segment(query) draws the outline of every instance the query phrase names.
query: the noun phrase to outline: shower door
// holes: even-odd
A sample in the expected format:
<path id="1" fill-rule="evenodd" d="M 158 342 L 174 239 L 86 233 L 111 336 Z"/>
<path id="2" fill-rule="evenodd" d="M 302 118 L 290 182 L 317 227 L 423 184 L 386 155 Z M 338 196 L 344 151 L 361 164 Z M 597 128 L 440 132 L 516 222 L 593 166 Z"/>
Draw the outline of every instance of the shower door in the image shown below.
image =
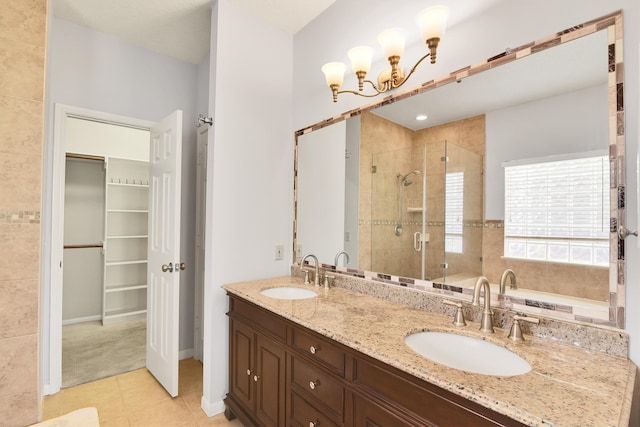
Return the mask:
<path id="1" fill-rule="evenodd" d="M 371 270 L 404 277 L 417 278 L 425 278 L 424 254 L 426 248 L 422 241 L 425 231 L 425 154 L 426 146 L 419 146 L 404 148 L 377 153 L 372 156 L 371 231 Z"/>

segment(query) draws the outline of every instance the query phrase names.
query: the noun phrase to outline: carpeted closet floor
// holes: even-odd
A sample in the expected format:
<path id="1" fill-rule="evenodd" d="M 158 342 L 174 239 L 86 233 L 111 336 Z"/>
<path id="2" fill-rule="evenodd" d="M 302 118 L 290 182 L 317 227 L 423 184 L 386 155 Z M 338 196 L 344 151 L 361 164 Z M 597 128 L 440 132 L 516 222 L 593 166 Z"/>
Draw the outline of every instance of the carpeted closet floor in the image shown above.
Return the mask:
<path id="1" fill-rule="evenodd" d="M 62 389 L 131 371 L 137 369 L 145 367 L 146 349 L 146 319 L 103 326 L 100 320 L 63 326 L 62 339 Z"/>

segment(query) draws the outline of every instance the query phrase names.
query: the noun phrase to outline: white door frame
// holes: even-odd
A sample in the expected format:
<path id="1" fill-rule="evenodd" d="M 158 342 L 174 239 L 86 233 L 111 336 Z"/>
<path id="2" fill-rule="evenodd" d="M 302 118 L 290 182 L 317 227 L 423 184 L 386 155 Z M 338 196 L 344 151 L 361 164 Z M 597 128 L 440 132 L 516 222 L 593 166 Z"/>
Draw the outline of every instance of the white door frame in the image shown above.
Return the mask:
<path id="1" fill-rule="evenodd" d="M 45 254 L 42 287 L 41 315 L 44 321 L 40 323 L 48 330 L 48 344 L 46 331 L 40 334 L 42 353 L 42 368 L 48 366 L 49 378 L 48 384 L 43 384 L 42 395 L 57 393 L 61 388 L 62 364 L 62 299 L 63 291 L 62 286 L 63 270 L 62 266 L 63 252 L 65 173 L 65 124 L 67 118 L 78 118 L 145 130 L 149 131 L 155 122 L 117 115 L 61 104 L 55 104 L 52 154 L 53 158 L 51 178 L 52 182 L 52 198 L 51 209 L 46 213 L 50 221 L 43 221 L 42 238 L 43 243 L 50 242 L 50 252 Z M 49 319 L 45 319 L 47 312 Z M 47 343 L 49 350 L 47 354 Z"/>

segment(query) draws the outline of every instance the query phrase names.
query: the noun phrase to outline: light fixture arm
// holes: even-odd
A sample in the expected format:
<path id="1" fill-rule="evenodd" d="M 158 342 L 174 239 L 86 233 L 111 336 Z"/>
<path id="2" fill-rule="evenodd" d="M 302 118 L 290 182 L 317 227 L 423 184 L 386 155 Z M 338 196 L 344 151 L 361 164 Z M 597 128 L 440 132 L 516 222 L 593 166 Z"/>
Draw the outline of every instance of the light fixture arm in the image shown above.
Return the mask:
<path id="1" fill-rule="evenodd" d="M 380 87 L 370 80 L 358 78 L 359 83 L 359 91 L 351 90 L 342 90 L 332 89 L 334 102 L 337 102 L 337 95 L 345 93 L 349 93 L 364 97 L 374 97 L 387 91 L 401 87 L 416 70 L 423 61 L 429 57 L 435 57 L 430 52 L 425 55 L 415 64 L 407 75 L 403 77 L 399 75 L 395 77 L 392 77 L 382 85 Z M 364 83 L 367 83 L 374 89 L 375 93 L 368 94 L 361 91 L 364 89 Z M 432 58 L 432 63 L 436 62 Z"/>

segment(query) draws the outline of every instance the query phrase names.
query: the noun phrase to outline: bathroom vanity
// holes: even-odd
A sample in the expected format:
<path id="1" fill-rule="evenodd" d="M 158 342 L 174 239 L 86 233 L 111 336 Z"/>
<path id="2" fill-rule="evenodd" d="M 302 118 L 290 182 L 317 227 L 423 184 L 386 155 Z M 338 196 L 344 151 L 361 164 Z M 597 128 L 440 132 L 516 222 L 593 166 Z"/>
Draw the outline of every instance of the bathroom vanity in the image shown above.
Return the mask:
<path id="1" fill-rule="evenodd" d="M 237 416 L 245 425 L 272 426 L 417 426 L 425 425 L 488 426 L 556 425 L 561 426 L 628 426 L 636 369 L 628 359 L 528 336 L 525 342 L 517 344 L 507 340 L 507 330 L 497 329 L 493 336 L 479 333 L 477 323 L 469 322 L 467 327 L 455 328 L 450 316 L 412 308 L 383 299 L 337 287 L 329 289 L 315 288 L 292 276 L 224 285 L 229 297 L 229 392 L 225 400 L 228 417 Z M 447 367 L 423 357 L 403 343 L 406 336 L 417 331 L 441 331 L 481 338 L 506 348 L 526 360 L 533 369 L 527 373 L 511 377 L 474 374 Z M 312 298 L 292 300 L 263 296 L 262 289 L 289 286 L 315 290 L 319 294 Z"/>

